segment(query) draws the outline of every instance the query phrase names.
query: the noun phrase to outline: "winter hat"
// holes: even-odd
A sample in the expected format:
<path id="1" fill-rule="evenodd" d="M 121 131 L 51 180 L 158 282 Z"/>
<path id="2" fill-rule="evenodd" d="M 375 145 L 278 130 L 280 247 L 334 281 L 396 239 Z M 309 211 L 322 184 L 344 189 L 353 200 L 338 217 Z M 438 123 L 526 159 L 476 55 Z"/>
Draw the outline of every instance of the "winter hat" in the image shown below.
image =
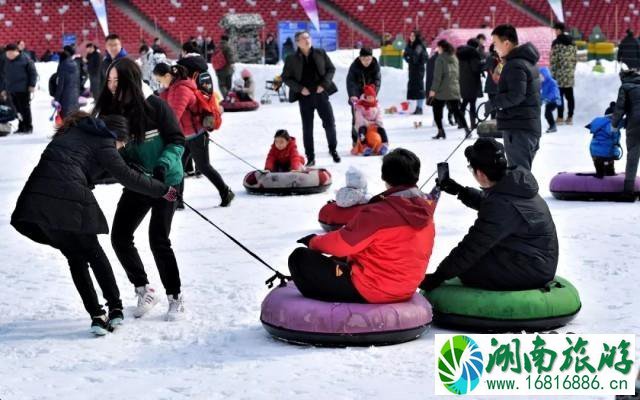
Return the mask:
<path id="1" fill-rule="evenodd" d="M 465 156 L 473 168 L 479 168 L 486 172 L 497 170 L 502 170 L 506 168 L 507 164 L 505 153 L 504 146 L 493 138 L 479 138 L 472 146 L 468 146 L 465 150 Z"/>
<path id="2" fill-rule="evenodd" d="M 243 79 L 247 79 L 247 78 L 251 77 L 251 72 L 247 69 L 246 68 L 241 71 L 241 76 Z"/>
<path id="3" fill-rule="evenodd" d="M 367 47 L 364 47 L 360 49 L 359 56 L 362 57 L 368 56 L 372 56 L 373 54 L 371 49 Z"/>
<path id="4" fill-rule="evenodd" d="M 360 170 L 353 166 L 350 166 L 346 173 L 346 186 L 350 188 L 362 190 L 366 192 L 367 188 L 367 183 L 366 179 L 364 175 Z"/>
<path id="5" fill-rule="evenodd" d="M 408 185 L 415 185 L 419 179 L 420 169 L 420 159 L 412 152 L 402 148 L 396 148 L 384 156 L 381 170 L 382 174 L 382 179 L 391 186 Z"/>
<path id="6" fill-rule="evenodd" d="M 375 86 L 370 84 L 368 84 L 364 86 L 363 93 L 366 96 L 373 96 L 374 98 L 376 97 L 376 93 Z"/>

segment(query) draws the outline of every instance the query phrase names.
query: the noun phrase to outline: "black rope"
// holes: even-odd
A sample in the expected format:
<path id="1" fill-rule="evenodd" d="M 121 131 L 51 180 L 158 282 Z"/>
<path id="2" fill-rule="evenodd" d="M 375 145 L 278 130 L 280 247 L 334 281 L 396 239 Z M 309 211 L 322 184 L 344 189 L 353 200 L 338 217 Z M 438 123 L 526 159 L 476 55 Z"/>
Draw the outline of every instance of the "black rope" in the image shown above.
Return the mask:
<path id="1" fill-rule="evenodd" d="M 478 125 L 476 123 L 476 126 L 466 134 L 463 138 L 453 150 L 445 159 L 443 162 L 447 162 L 453 155 L 469 137 L 474 130 L 476 130 Z M 477 112 L 476 114 L 480 123 L 486 121 L 487 117 L 485 116 L 482 118 L 479 117 L 479 112 L 481 107 L 487 104 L 486 102 L 480 104 L 477 108 Z M 421 191 L 425 185 L 437 174 L 437 168 L 420 187 Z"/>
<path id="2" fill-rule="evenodd" d="M 261 258 L 228 233 L 216 225 L 200 212 L 182 200 L 183 204 L 194 212 L 199 216 L 210 224 L 250 255 L 262 264 L 275 273 L 275 274 L 265 281 L 268 288 L 274 287 L 273 286 L 275 279 L 280 279 L 279 286 L 285 286 L 287 280 L 291 280 L 291 277 L 283 274 L 271 266 L 267 263 Z"/>
<path id="3" fill-rule="evenodd" d="M 246 164 L 254 170 L 261 170 L 261 169 L 256 167 L 237 155 L 232 152 L 221 145 L 212 139 L 210 137 L 208 140 L 228 153 L 239 160 Z"/>

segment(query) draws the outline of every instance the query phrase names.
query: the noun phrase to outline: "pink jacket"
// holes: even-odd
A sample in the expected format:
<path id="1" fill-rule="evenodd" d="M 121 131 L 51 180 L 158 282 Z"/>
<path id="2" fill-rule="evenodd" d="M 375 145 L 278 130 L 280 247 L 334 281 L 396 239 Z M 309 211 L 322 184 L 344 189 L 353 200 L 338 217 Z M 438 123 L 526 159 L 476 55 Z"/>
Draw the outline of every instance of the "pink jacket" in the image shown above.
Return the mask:
<path id="1" fill-rule="evenodd" d="M 355 107 L 355 127 L 356 131 L 361 127 L 365 127 L 371 124 L 375 124 L 380 127 L 384 127 L 383 125 L 381 107 L 370 107 L 366 108 L 362 105 L 356 104 Z"/>

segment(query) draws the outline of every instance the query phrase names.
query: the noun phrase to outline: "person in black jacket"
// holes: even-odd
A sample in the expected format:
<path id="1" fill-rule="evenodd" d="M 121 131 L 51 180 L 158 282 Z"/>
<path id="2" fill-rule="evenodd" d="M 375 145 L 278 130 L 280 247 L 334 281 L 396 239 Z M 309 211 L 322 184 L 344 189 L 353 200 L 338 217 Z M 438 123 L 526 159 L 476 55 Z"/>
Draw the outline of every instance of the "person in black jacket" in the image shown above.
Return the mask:
<path id="1" fill-rule="evenodd" d="M 100 96 L 101 84 L 101 55 L 98 48 L 92 43 L 88 43 L 86 46 L 86 59 L 87 71 L 89 75 L 90 85 L 90 90 L 93 98 L 96 99 Z"/>
<path id="2" fill-rule="evenodd" d="M 129 163 L 180 191 L 184 175 L 181 159 L 184 149 L 185 138 L 173 111 L 166 102 L 153 94 L 145 98 L 142 89 L 142 74 L 139 66 L 130 58 L 122 58 L 112 62 L 107 71 L 107 81 L 92 111 L 94 116 L 111 115 L 124 115 L 129 122 L 132 139 L 121 151 L 122 157 Z M 111 238 L 113 248 L 135 290 L 139 302 L 133 312 L 135 317 L 141 317 L 159 302 L 159 295 L 150 285 L 141 259 L 134 242 L 134 233 L 147 214 L 151 212 L 149 223 L 149 244 L 170 306 L 164 319 L 171 321 L 181 318 L 185 315 L 178 264 L 169 237 L 177 204 L 124 189 L 118 203 L 113 222 Z"/>
<path id="3" fill-rule="evenodd" d="M 354 105 L 359 99 L 363 92 L 365 85 L 370 84 L 375 86 L 376 95 L 379 92 L 381 84 L 381 75 L 379 63 L 372 53 L 372 49 L 364 47 L 360 49 L 359 57 L 354 60 L 349 69 L 346 80 L 347 92 L 349 99 L 348 101 L 351 108 L 352 120 L 352 145 L 354 147 L 358 138 L 358 134 L 355 129 L 355 116 Z"/>
<path id="4" fill-rule="evenodd" d="M 73 49 L 69 46 L 65 46 L 63 51 L 60 54 L 60 61 L 57 70 L 57 80 L 56 91 L 54 96 L 54 100 L 60 108 L 60 113 L 63 119 L 79 109 L 78 97 L 80 96 L 78 83 L 79 79 L 79 73 L 77 64 L 73 59 Z"/>
<path id="5" fill-rule="evenodd" d="M 635 190 L 635 183 L 640 156 L 640 74 L 635 70 L 628 70 L 620 73 L 621 82 L 622 82 L 612 117 L 611 125 L 613 129 L 618 130 L 622 127 L 624 117 L 626 116 L 626 136 L 627 158 L 625 171 L 624 192 L 624 196 L 620 199 L 624 201 L 634 202 L 637 197 Z"/>
<path id="6" fill-rule="evenodd" d="M 11 224 L 18 232 L 39 243 L 49 245 L 61 251 L 68 261 L 73 281 L 92 320 L 92 331 L 99 335 L 106 334 L 107 330 L 122 322 L 123 316 L 119 292 L 110 263 L 99 243 L 97 235 L 108 233 L 109 229 L 105 218 L 92 192 L 95 184 L 107 173 L 128 189 L 156 198 L 163 197 L 175 200 L 175 189 L 136 171 L 127 166 L 117 151 L 128 139 L 128 124 L 124 117 L 113 115 L 95 119 L 82 111 L 68 116 L 44 151 L 40 160 L 23 188 L 11 217 Z M 109 308 L 108 318 L 99 302 L 89 272 L 89 266 L 93 272 Z"/>
<path id="7" fill-rule="evenodd" d="M 489 101 L 493 100 L 498 92 L 498 85 L 500 70 L 500 58 L 494 48 L 493 43 L 489 48 L 485 62 L 483 67 L 483 71 L 486 72 L 486 78 L 484 86 L 484 92 L 488 95 Z M 490 112 L 491 119 L 495 121 L 497 114 L 496 109 Z"/>
<path id="8" fill-rule="evenodd" d="M 502 131 L 508 161 L 510 166 L 515 164 L 531 171 L 533 160 L 538 149 L 541 132 L 541 108 L 539 72 L 536 65 L 539 58 L 539 54 L 536 48 L 530 43 L 518 45 L 518 38 L 515 28 L 510 25 L 500 25 L 493 30 L 492 35 L 496 52 L 505 62 L 501 72 L 496 96 L 486 104 L 484 112 L 487 117 L 493 110 L 497 110 L 497 129 Z"/>
<path id="9" fill-rule="evenodd" d="M 423 105 L 426 94 L 424 90 L 425 70 L 425 66 L 428 56 L 427 50 L 422 41 L 421 35 L 419 31 L 412 31 L 410 35 L 409 40 L 403 54 L 403 58 L 407 62 L 409 66 L 407 90 L 407 100 L 417 100 L 416 108 L 413 114 L 420 115 L 423 113 Z"/>
<path id="10" fill-rule="evenodd" d="M 476 106 L 476 102 L 477 98 L 482 97 L 482 85 L 481 81 L 482 67 L 481 55 L 478 50 L 479 42 L 475 39 L 470 39 L 465 46 L 458 47 L 456 56 L 457 55 L 459 62 L 459 72 L 460 90 L 462 101 L 461 109 L 463 118 L 468 105 L 471 130 L 475 129 L 477 123 Z"/>
<path id="11" fill-rule="evenodd" d="M 437 183 L 442 190 L 459 198 L 465 205 L 478 211 L 478 217 L 463 239 L 440 264 L 435 272 L 427 275 L 420 286 L 423 290 L 431 290 L 447 280 L 458 276 L 465 285 L 492 290 L 522 290 L 540 288 L 553 279 L 557 268 L 559 248 L 555 225 L 547 205 L 538 193 L 538 183 L 529 171 L 519 167 L 507 167 L 503 145 L 492 138 L 480 138 L 473 145 L 466 148 L 465 153 L 472 174 L 483 190 L 463 187 L 450 178 Z"/>
<path id="12" fill-rule="evenodd" d="M 265 57 L 265 64 L 269 64 L 274 65 L 278 63 L 279 59 L 279 52 L 278 45 L 274 38 L 273 34 L 268 34 L 265 41 L 264 45 Z"/>
<path id="13" fill-rule="evenodd" d="M 617 60 L 622 63 L 626 64 L 627 68 L 632 69 L 640 68 L 640 41 L 636 39 L 632 30 L 629 28 L 626 32 L 626 36 L 622 39 L 618 47 Z"/>
<path id="14" fill-rule="evenodd" d="M 298 101 L 303 127 L 303 141 L 307 158 L 307 166 L 315 166 L 315 157 L 313 135 L 313 125 L 314 113 L 316 109 L 322 121 L 326 135 L 330 154 L 336 163 L 340 162 L 340 157 L 337 152 L 337 144 L 335 120 L 329 97 L 338 91 L 333 79 L 335 72 L 335 67 L 324 50 L 312 47 L 310 34 L 306 30 L 295 33 L 295 39 L 298 47 L 297 51 L 286 58 L 282 74 L 283 81 L 289 88 L 289 102 Z"/>
<path id="15" fill-rule="evenodd" d="M 33 61 L 27 56 L 21 53 L 16 44 L 11 43 L 5 47 L 4 78 L 0 83 L 0 91 L 10 95 L 12 101 L 21 117 L 16 133 L 32 133 L 33 129 L 31 111 L 31 97 L 34 92 L 38 75 Z"/>

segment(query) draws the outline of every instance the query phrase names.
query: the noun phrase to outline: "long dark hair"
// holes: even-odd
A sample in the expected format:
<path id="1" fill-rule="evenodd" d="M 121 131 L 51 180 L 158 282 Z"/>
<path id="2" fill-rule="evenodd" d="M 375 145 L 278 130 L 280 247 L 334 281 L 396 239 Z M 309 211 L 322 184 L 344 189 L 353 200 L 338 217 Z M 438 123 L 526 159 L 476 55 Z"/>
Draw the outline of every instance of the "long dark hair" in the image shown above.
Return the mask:
<path id="1" fill-rule="evenodd" d="M 446 40 L 443 39 L 437 42 L 437 47 L 441 47 L 444 52 L 449 54 L 452 55 L 455 53 L 455 50 L 453 46 Z"/>
<path id="2" fill-rule="evenodd" d="M 415 39 L 412 43 L 411 41 L 411 47 L 414 48 L 418 45 L 420 45 L 424 46 L 422 39 L 422 35 L 420 31 L 419 30 L 415 30 L 411 32 L 414 34 Z"/>
<path id="3" fill-rule="evenodd" d="M 147 116 L 151 111 L 145 101 L 145 97 L 142 90 L 142 76 L 140 68 L 133 60 L 126 58 L 120 58 L 111 63 L 106 72 L 106 79 L 100 95 L 97 100 L 92 112 L 93 116 L 109 115 L 114 114 L 121 115 L 127 118 L 132 136 L 136 143 L 142 143 L 144 140 L 146 121 Z M 115 94 L 112 94 L 107 85 L 108 77 L 110 73 L 114 68 L 117 72 L 118 76 L 118 84 Z"/>

